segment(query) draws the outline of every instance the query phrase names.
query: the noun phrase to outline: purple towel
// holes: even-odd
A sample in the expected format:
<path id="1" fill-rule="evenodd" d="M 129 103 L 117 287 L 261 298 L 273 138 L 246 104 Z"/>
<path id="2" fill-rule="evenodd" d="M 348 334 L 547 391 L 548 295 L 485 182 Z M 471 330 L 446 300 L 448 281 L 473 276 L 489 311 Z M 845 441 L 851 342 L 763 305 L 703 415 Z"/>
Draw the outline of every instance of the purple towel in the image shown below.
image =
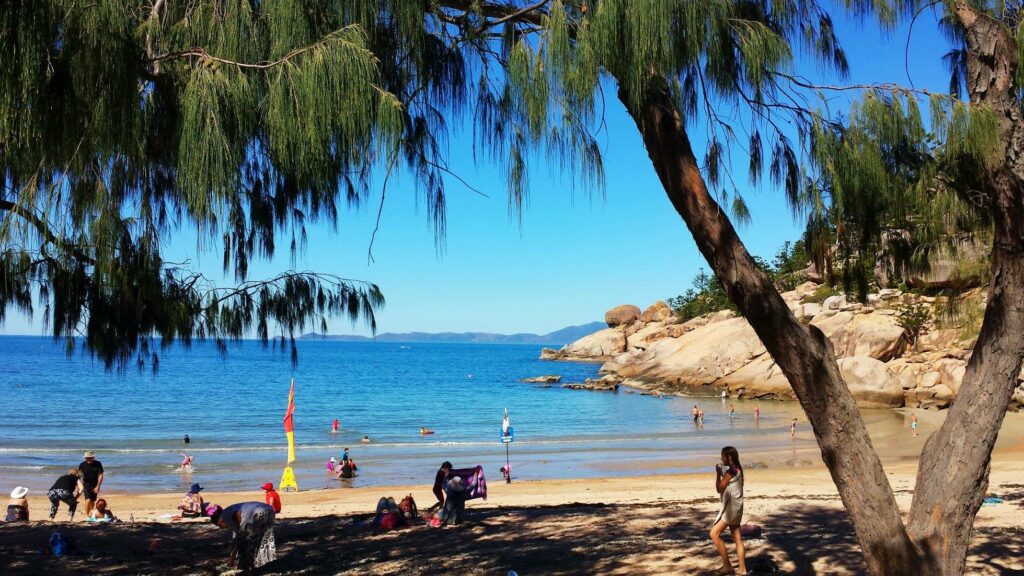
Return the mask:
<path id="1" fill-rule="evenodd" d="M 480 498 L 486 501 L 487 497 L 487 491 L 485 475 L 482 466 L 477 466 L 472 468 L 452 469 L 450 475 L 458 476 L 463 479 L 463 483 L 466 488 L 466 500 Z"/>

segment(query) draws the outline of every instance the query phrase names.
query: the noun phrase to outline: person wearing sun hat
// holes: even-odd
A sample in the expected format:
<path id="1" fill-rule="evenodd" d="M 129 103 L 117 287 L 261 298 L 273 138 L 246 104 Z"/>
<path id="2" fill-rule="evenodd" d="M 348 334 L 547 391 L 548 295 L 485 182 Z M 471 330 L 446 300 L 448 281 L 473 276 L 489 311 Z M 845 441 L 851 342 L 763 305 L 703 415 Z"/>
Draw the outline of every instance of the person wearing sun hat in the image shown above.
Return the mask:
<path id="1" fill-rule="evenodd" d="M 26 497 L 29 491 L 27 487 L 17 486 L 11 491 L 6 516 L 4 522 L 8 523 L 15 522 L 29 522 L 29 509 Z"/>
<path id="2" fill-rule="evenodd" d="M 197 483 L 193 483 L 190 488 L 188 493 L 184 496 L 178 508 L 181 512 L 181 516 L 191 518 L 203 516 L 206 509 L 205 502 L 199 493 L 204 489 Z"/>
<path id="3" fill-rule="evenodd" d="M 104 471 L 102 463 L 95 459 L 95 453 L 90 450 L 85 452 L 84 456 L 84 460 L 79 466 L 82 476 L 83 494 L 86 505 L 86 515 L 90 514 L 98 497 L 104 478 Z"/>
<path id="4" fill-rule="evenodd" d="M 265 502 L 273 508 L 275 513 L 280 513 L 282 508 L 281 500 L 279 494 L 274 489 L 273 484 L 268 482 L 263 485 L 262 489 L 266 491 L 265 498 Z"/>

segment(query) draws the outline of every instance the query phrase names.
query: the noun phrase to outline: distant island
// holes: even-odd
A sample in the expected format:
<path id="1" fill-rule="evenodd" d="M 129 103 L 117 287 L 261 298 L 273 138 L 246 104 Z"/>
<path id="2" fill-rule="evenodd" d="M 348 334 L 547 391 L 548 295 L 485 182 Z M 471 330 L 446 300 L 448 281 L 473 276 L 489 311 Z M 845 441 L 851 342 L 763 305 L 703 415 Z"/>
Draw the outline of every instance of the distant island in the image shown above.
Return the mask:
<path id="1" fill-rule="evenodd" d="M 593 322 L 587 324 L 567 327 L 544 335 L 528 333 L 519 333 L 510 335 L 481 332 L 468 332 L 458 333 L 452 332 L 430 333 L 421 332 L 399 333 L 379 333 L 375 338 L 355 335 L 331 335 L 315 333 L 307 333 L 300 337 L 304 340 L 356 341 L 454 343 L 505 344 L 567 344 L 575 341 L 586 335 L 607 327 L 604 322 Z"/>

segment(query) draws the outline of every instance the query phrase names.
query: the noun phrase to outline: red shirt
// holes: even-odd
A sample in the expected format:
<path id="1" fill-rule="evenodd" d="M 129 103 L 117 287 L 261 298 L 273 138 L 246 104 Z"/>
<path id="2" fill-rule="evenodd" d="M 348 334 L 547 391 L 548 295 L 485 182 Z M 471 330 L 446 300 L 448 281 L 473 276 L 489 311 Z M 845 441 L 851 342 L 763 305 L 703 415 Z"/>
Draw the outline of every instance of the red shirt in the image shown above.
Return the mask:
<path id="1" fill-rule="evenodd" d="M 279 495 L 275 490 L 266 491 L 265 500 L 266 504 L 272 506 L 275 512 L 275 513 L 279 513 L 282 508 L 281 500 Z"/>

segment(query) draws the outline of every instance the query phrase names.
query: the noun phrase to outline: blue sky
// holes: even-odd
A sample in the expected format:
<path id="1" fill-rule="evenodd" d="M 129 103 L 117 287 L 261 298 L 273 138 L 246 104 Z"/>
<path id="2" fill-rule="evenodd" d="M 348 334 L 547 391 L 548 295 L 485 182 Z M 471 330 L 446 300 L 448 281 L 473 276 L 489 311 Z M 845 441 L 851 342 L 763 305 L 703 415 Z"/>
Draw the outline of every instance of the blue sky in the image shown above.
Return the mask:
<path id="1" fill-rule="evenodd" d="M 448 230 L 444 253 L 439 255 L 424 207 L 417 208 L 413 186 L 408 177 L 392 178 L 373 252 L 375 262 L 368 263 L 367 250 L 377 213 L 381 183 L 377 181 L 373 199 L 361 208 L 341 211 L 337 232 L 324 225 L 310 227 L 308 249 L 294 267 L 376 282 L 388 301 L 378 316 L 378 330 L 387 332 L 430 331 L 545 332 L 602 319 L 605 309 L 628 302 L 642 307 L 685 291 L 698 268 L 707 268 L 685 226 L 666 199 L 633 123 L 614 98 L 607 101 L 607 130 L 600 134 L 606 173 L 606 190 L 589 194 L 535 161 L 531 164 L 530 194 L 520 227 L 509 215 L 505 185 L 496 166 L 471 164 L 470 133 L 451 140 L 451 168 L 490 196 L 484 198 L 451 179 L 448 183 Z M 840 39 L 850 59 L 851 76 L 845 83 L 908 82 L 903 59 L 908 34 L 905 26 L 884 38 L 873 24 L 862 25 L 836 17 Z M 797 239 L 803 226 L 794 220 L 780 192 L 768 183 L 743 191 L 752 214 L 752 223 L 739 231 L 750 252 L 770 259 L 784 241 Z M 910 43 L 909 68 L 915 87 L 945 92 L 949 78 L 939 60 L 949 47 L 937 30 L 934 16 L 927 13 L 918 18 Z M 167 254 L 169 260 L 188 258 L 211 277 L 221 278 L 219 248 L 203 254 L 191 232 L 176 237 Z M 285 248 L 273 261 L 256 263 L 250 267 L 251 278 L 269 276 L 292 268 Z M 9 334 L 40 334 L 41 324 L 13 313 L 0 331 Z M 367 327 L 340 319 L 331 321 L 329 331 L 335 334 L 369 334 Z M 801 64 L 798 71 L 824 83 L 838 80 L 817 75 L 813 64 Z M 852 93 L 843 92 L 829 105 L 845 113 Z M 704 126 L 690 126 L 694 144 L 704 141 Z M 746 165 L 741 151 L 735 151 L 734 162 Z"/>

